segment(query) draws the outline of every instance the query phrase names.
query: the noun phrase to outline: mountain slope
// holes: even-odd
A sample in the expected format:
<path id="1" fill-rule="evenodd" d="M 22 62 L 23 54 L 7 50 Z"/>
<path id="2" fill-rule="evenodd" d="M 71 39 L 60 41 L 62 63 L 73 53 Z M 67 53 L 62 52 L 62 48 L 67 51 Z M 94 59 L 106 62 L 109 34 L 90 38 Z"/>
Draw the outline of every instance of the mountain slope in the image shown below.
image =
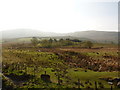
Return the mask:
<path id="1" fill-rule="evenodd" d="M 2 38 L 5 39 L 9 39 L 7 38 L 11 39 L 9 38 L 15 38 L 28 37 L 43 37 L 54 36 L 58 35 L 55 33 L 47 32 L 43 32 L 38 30 L 26 29 L 17 29 L 15 30 L 8 30 L 2 31 Z"/>
<path id="2" fill-rule="evenodd" d="M 69 38 L 76 37 L 78 39 L 82 38 L 86 38 L 86 40 L 91 39 L 89 40 L 101 41 L 99 42 L 104 41 L 109 41 L 118 42 L 118 32 L 112 32 L 98 31 L 85 31 L 70 33 L 65 33 L 67 34 L 63 33 L 58 33 L 46 32 L 42 32 L 38 30 L 24 29 L 19 29 L 15 30 L 11 30 L 3 31 L 2 32 L 3 39 L 9 39 L 28 37 L 53 37 L 58 38 L 71 37 Z"/>
<path id="3" fill-rule="evenodd" d="M 93 40 L 102 41 L 110 41 L 117 42 L 118 40 L 118 32 L 112 32 L 98 31 L 85 31 L 81 32 L 77 32 L 66 34 L 70 36 L 83 37 L 88 38 Z M 120 34 L 120 33 L 119 32 L 119 34 Z"/>

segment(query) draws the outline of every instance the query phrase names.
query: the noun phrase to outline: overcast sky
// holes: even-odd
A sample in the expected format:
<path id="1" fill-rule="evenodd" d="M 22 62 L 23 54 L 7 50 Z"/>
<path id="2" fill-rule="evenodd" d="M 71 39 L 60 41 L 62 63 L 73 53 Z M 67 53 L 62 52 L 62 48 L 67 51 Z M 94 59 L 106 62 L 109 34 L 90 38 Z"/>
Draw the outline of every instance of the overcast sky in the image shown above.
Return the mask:
<path id="1" fill-rule="evenodd" d="M 59 32 L 64 33 L 78 31 L 94 30 L 109 31 L 117 31 L 118 29 L 118 0 L 0 0 L 0 30 L 4 30 L 21 29 L 32 29 L 44 31 L 53 32 Z"/>

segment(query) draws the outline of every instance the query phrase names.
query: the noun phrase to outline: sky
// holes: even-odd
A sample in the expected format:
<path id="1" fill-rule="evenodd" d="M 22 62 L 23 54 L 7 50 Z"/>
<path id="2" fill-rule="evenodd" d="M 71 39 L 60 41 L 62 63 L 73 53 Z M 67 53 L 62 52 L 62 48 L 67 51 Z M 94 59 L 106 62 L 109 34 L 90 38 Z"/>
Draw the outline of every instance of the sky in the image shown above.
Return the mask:
<path id="1" fill-rule="evenodd" d="M 95 30 L 104 31 L 118 31 L 118 0 L 0 0 L 0 30 L 4 30 L 23 29 L 31 29 L 49 32 L 54 32 L 65 33 L 79 31 Z"/>

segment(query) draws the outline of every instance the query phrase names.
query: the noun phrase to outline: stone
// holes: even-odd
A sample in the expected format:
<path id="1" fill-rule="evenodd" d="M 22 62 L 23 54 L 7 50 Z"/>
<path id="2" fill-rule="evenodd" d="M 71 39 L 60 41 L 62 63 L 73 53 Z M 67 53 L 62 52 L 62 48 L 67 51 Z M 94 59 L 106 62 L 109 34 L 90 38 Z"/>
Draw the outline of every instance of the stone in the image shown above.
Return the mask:
<path id="1" fill-rule="evenodd" d="M 42 74 L 41 77 L 42 80 L 46 82 L 51 82 L 50 77 L 50 75 L 44 74 Z"/>

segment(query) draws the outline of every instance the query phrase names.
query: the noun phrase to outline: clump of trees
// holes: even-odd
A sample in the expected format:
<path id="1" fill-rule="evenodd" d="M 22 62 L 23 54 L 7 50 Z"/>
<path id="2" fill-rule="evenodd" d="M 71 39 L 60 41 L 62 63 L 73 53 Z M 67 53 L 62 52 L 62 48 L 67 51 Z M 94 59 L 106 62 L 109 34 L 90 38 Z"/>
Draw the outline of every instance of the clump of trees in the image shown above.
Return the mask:
<path id="1" fill-rule="evenodd" d="M 39 43 L 39 40 L 35 37 L 34 36 L 31 40 L 32 45 L 35 46 Z"/>
<path id="2" fill-rule="evenodd" d="M 78 42 L 82 42 L 80 40 L 76 39 L 71 39 L 73 40 L 69 39 L 58 39 L 60 40 L 50 38 L 50 39 L 39 40 L 35 37 L 34 36 L 31 40 L 31 42 L 33 46 L 37 46 L 39 43 L 41 47 L 49 48 L 54 47 L 66 46 L 73 45 Z"/>
<path id="3" fill-rule="evenodd" d="M 67 46 L 71 46 L 76 45 L 81 46 L 82 43 L 83 45 L 83 47 L 88 48 L 92 48 L 93 47 L 93 43 L 90 41 L 88 41 L 81 43 L 82 41 L 78 39 L 72 39 L 66 38 L 68 39 L 61 39 L 63 38 L 59 39 L 60 40 L 50 38 L 50 39 L 39 40 L 35 37 L 34 36 L 31 40 L 32 45 L 35 46 L 39 45 L 41 47 L 47 48 L 58 47 Z"/>

